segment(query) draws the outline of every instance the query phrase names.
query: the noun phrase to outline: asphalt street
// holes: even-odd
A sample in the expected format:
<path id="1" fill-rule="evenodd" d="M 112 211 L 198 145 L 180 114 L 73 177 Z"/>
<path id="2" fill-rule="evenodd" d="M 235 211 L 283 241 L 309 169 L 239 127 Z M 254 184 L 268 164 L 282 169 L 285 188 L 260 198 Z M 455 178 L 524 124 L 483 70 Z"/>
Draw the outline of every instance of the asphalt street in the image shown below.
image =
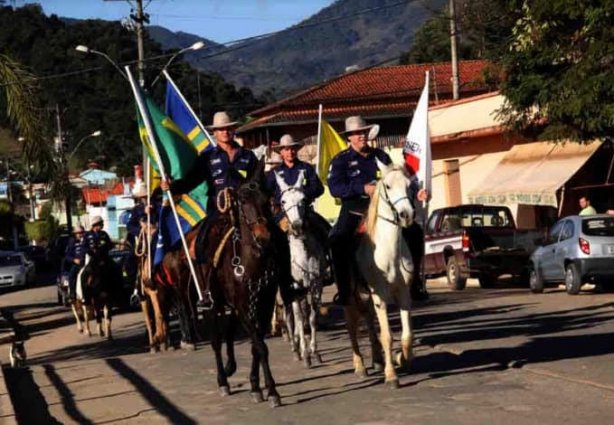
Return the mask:
<path id="1" fill-rule="evenodd" d="M 350 347 L 340 311 L 331 305 L 325 312 L 320 340 L 324 363 L 307 370 L 293 358 L 288 345 L 280 337 L 268 339 L 272 369 L 284 405 L 272 410 L 267 403 L 253 404 L 249 396 L 249 344 L 243 339 L 237 345 L 238 373 L 230 379 L 233 395 L 223 398 L 218 395 L 213 354 L 207 342 L 200 343 L 195 353 L 176 349 L 155 354 L 148 351 L 140 312 L 121 313 L 113 318 L 114 341 L 78 334 L 70 311 L 56 304 L 55 286 L 44 286 L 0 295 L 0 307 L 11 312 L 27 336 L 28 367 L 20 369 L 5 368 L 4 372 L 18 421 L 24 424 L 163 423 L 186 424 L 416 424 L 589 424 L 610 424 L 614 417 L 614 294 L 585 292 L 573 297 L 556 288 L 537 296 L 524 288 L 504 286 L 484 291 L 472 282 L 464 292 L 451 292 L 439 281 L 429 281 L 431 300 L 415 305 L 413 316 L 416 358 L 409 373 L 400 373 L 401 388 L 393 390 L 383 385 L 383 375 L 372 373 L 363 380 L 353 375 Z M 6 344 L 0 348 L 0 358 L 5 366 L 9 360 Z M 397 315 L 391 310 L 392 322 L 399 338 Z M 365 354 L 368 359 L 367 338 L 362 339 Z M 329 287 L 324 300 L 329 300 L 333 292 Z"/>

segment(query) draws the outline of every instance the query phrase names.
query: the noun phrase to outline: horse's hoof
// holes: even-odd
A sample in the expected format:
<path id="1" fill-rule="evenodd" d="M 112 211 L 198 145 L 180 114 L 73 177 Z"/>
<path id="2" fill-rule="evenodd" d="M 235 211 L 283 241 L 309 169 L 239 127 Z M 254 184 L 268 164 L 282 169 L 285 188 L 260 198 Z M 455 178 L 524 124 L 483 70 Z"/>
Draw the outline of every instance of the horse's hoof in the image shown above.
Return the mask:
<path id="1" fill-rule="evenodd" d="M 272 395 L 274 396 L 269 396 L 269 404 L 271 408 L 281 407 L 281 400 L 279 395 Z"/>
<path id="2" fill-rule="evenodd" d="M 154 354 L 158 353 L 159 349 L 158 347 L 150 347 L 149 352 L 152 354 Z"/>
<path id="3" fill-rule="evenodd" d="M 373 364 L 373 371 L 377 373 L 379 373 L 383 372 L 384 368 L 384 367 L 383 363 L 375 362 Z"/>
<path id="4" fill-rule="evenodd" d="M 392 380 L 386 382 L 386 384 L 389 388 L 390 389 L 395 390 L 400 388 L 400 384 L 398 379 L 396 378 Z"/>
<path id="5" fill-rule="evenodd" d="M 296 361 L 300 361 L 301 359 L 301 357 L 299 353 L 298 352 L 294 352 L 294 360 Z"/>
<path id="6" fill-rule="evenodd" d="M 114 339 L 112 335 L 111 334 L 107 334 L 106 339 L 110 341 Z"/>
<path id="7" fill-rule="evenodd" d="M 78 329 L 78 333 L 83 333 L 84 332 L 83 329 Z"/>
<path id="8" fill-rule="evenodd" d="M 229 377 L 233 376 L 237 369 L 236 364 L 235 362 L 228 362 L 226 365 L 224 370 L 227 377 Z"/>
<path id="9" fill-rule="evenodd" d="M 183 341 L 181 341 L 180 346 L 181 349 L 188 351 L 196 351 L 196 347 L 194 343 L 190 343 Z"/>
<path id="10" fill-rule="evenodd" d="M 368 376 L 366 369 L 362 368 L 360 369 L 356 369 L 355 372 L 354 372 L 356 376 L 362 379 L 367 378 Z"/>
<path id="11" fill-rule="evenodd" d="M 305 355 L 303 359 L 303 361 L 304 367 L 308 369 L 312 367 L 312 364 L 311 359 L 309 355 Z"/>
<path id="12" fill-rule="evenodd" d="M 317 365 L 319 365 L 323 364 L 323 361 L 321 355 L 318 353 L 313 353 L 312 355 L 313 359 L 313 363 Z"/>
<path id="13" fill-rule="evenodd" d="M 225 385 L 224 386 L 220 386 L 218 389 L 220 396 L 225 397 L 231 395 L 229 386 Z"/>
<path id="14" fill-rule="evenodd" d="M 264 401 L 263 395 L 261 391 L 252 391 L 251 393 L 250 391 L 250 396 L 253 402 L 256 403 L 260 403 Z"/>

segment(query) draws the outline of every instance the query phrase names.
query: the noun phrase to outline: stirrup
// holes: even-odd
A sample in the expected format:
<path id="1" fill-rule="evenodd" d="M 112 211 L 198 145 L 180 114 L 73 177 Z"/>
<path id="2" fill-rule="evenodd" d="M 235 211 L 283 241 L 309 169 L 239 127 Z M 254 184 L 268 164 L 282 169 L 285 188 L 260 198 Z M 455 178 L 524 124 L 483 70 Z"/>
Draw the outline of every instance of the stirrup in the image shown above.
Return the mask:
<path id="1" fill-rule="evenodd" d="M 202 300 L 198 300 L 196 305 L 198 309 L 201 309 L 207 311 L 211 310 L 214 306 L 214 302 L 213 299 L 209 290 L 205 291 L 205 292 Z"/>

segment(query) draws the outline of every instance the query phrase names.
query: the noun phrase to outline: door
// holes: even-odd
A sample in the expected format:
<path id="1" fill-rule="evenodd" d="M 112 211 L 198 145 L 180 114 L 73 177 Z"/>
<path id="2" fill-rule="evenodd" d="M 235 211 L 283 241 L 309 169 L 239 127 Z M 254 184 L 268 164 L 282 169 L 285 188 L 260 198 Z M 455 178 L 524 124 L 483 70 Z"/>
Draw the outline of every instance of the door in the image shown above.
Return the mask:
<path id="1" fill-rule="evenodd" d="M 560 234 L 565 220 L 557 222 L 551 229 L 545 241 L 539 263 L 542 276 L 545 280 L 552 280 L 556 279 L 555 253 Z"/>
<path id="2" fill-rule="evenodd" d="M 555 249 L 552 269 L 553 271 L 553 279 L 564 281 L 565 275 L 565 259 L 569 257 L 570 251 L 572 250 L 575 239 L 573 238 L 574 232 L 574 223 L 570 220 L 565 220 L 561 230 L 558 243 L 555 244 Z"/>

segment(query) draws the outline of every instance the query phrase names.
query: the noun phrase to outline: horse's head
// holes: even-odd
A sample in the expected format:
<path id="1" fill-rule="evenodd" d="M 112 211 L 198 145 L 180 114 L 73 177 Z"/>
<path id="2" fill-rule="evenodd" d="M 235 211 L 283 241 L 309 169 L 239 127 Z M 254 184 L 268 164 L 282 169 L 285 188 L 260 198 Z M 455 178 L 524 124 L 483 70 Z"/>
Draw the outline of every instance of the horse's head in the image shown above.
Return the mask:
<path id="1" fill-rule="evenodd" d="M 280 200 L 282 208 L 288 220 L 290 228 L 290 231 L 296 234 L 301 232 L 305 218 L 306 206 L 305 195 L 303 191 L 303 185 L 305 177 L 303 170 L 301 170 L 298 179 L 294 185 L 289 185 L 275 172 L 275 176 L 277 183 L 281 191 L 281 198 Z"/>
<path id="2" fill-rule="evenodd" d="M 410 178 L 405 168 L 393 165 L 386 165 L 377 159 L 377 165 L 381 172 L 382 176 L 377 189 L 377 194 L 380 198 L 380 203 L 384 203 L 390 210 L 392 217 L 382 216 L 389 219 L 402 227 L 407 227 L 412 224 L 414 215 L 414 209 L 408 196 L 410 183 Z"/>
<path id="3" fill-rule="evenodd" d="M 270 240 L 271 236 L 268 227 L 268 198 L 262 190 L 261 186 L 263 174 L 263 162 L 262 160 L 252 178 L 240 185 L 236 193 L 240 224 L 248 227 L 254 241 L 257 245 L 262 246 Z"/>

